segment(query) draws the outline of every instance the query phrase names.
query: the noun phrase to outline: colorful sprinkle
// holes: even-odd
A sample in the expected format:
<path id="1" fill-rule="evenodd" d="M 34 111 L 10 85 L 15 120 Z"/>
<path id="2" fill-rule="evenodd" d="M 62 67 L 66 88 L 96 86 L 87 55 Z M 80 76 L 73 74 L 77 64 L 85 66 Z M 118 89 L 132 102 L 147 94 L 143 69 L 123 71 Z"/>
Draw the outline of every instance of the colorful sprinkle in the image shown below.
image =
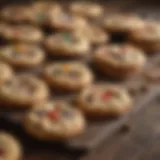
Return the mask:
<path id="1" fill-rule="evenodd" d="M 18 45 L 14 45 L 16 46 L 14 47 L 16 52 L 19 52 L 24 53 L 25 47 L 25 46 L 21 44 L 16 44 Z"/>
<path id="2" fill-rule="evenodd" d="M 111 92 L 108 91 L 106 92 L 102 95 L 102 99 L 105 101 L 110 100 L 113 96 Z"/>
<path id="3" fill-rule="evenodd" d="M 68 72 L 70 69 L 70 65 L 68 64 L 64 64 L 63 66 L 63 70 L 66 72 Z"/>
<path id="4" fill-rule="evenodd" d="M 56 111 L 51 111 L 47 113 L 48 117 L 52 119 L 57 120 L 59 116 L 58 115 Z"/>
<path id="5" fill-rule="evenodd" d="M 62 33 L 62 36 L 65 41 L 72 42 L 72 38 L 70 34 L 71 33 Z"/>

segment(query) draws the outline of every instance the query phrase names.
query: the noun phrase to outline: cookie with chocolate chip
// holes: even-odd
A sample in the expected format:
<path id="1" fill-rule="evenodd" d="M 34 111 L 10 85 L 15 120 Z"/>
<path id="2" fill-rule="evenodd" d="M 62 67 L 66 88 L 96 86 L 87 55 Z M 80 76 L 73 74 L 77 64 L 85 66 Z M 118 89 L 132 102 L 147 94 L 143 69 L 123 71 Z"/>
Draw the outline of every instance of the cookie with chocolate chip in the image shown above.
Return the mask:
<path id="1" fill-rule="evenodd" d="M 130 40 L 134 42 L 134 44 L 135 44 L 140 47 L 144 50 L 148 52 L 154 53 L 152 52 L 156 51 L 160 51 L 160 26 L 158 22 L 152 21 L 147 21 L 145 26 L 142 28 L 133 30 L 130 35 Z"/>
<path id="2" fill-rule="evenodd" d="M 70 32 L 60 32 L 62 33 L 57 33 L 53 35 L 48 36 L 45 41 L 44 44 L 46 48 L 50 54 L 50 55 L 62 57 L 71 57 L 82 56 L 87 55 L 87 54 L 90 49 L 90 43 L 82 36 L 80 36 Z"/>
<path id="3" fill-rule="evenodd" d="M 134 15 L 126 14 L 128 15 L 124 14 L 112 14 L 114 15 L 110 15 L 104 19 L 104 28 L 108 31 L 114 33 L 130 33 L 132 30 L 142 28 L 145 24 L 143 19 L 138 16 Z"/>
<path id="4" fill-rule="evenodd" d="M 7 81 L 1 86 L 0 87 L 0 102 L 5 105 L 3 106 L 10 107 L 25 108 L 29 108 L 38 103 L 43 104 L 48 97 L 49 93 L 49 90 L 47 86 L 43 81 L 39 79 L 34 76 L 27 74 L 22 74 L 13 77 Z"/>
<path id="5" fill-rule="evenodd" d="M 89 18 L 96 18 L 102 16 L 104 9 L 103 11 L 103 7 L 98 4 L 89 2 L 73 2 L 70 6 L 69 8 L 71 12 L 77 15 L 83 16 Z"/>
<path id="6" fill-rule="evenodd" d="M 132 106 L 132 100 L 127 91 L 122 87 L 117 85 L 109 84 L 96 84 L 98 85 L 93 85 L 84 89 L 79 95 L 77 98 L 77 104 L 80 109 L 87 115 L 93 117 L 103 117 L 118 116 L 122 115 L 131 110 Z"/>
<path id="7" fill-rule="evenodd" d="M 81 112 L 66 102 L 62 101 L 50 101 L 43 105 L 36 107 L 27 113 L 25 117 L 24 123 L 24 127 L 27 132 L 36 138 L 42 140 L 52 141 L 57 140 L 65 140 L 78 135 L 82 133 L 84 131 L 85 125 L 85 120 Z"/>
<path id="8" fill-rule="evenodd" d="M 58 14 L 61 10 L 61 8 L 59 4 L 55 3 L 50 1 L 51 2 L 46 2 L 42 1 L 44 2 L 40 1 L 42 2 L 34 2 L 31 6 L 32 11 L 33 9 L 33 15 L 31 19 L 30 19 L 32 23 L 42 26 L 49 26 L 50 22 L 52 19 L 53 15 Z"/>
<path id="9" fill-rule="evenodd" d="M 21 23 L 30 22 L 30 20 L 34 14 L 33 13 L 33 12 L 29 6 L 20 4 L 15 4 L 17 5 L 13 4 L 15 5 L 8 5 L 2 8 L 0 12 L 0 16 L 2 20 L 4 20 L 8 22 L 17 23 Z"/>
<path id="10" fill-rule="evenodd" d="M 105 74 L 105 75 L 116 78 L 125 78 L 129 76 L 137 73 L 141 71 L 143 68 L 145 64 L 146 60 L 146 56 L 145 56 L 143 51 L 138 48 L 133 46 L 129 44 L 112 44 L 110 45 L 102 46 L 96 50 L 93 60 L 93 62 L 96 68 Z"/>
<path id="11" fill-rule="evenodd" d="M 0 49 L 0 59 L 8 63 L 14 67 L 21 68 L 31 68 L 36 66 L 42 63 L 45 57 L 44 52 L 41 48 L 36 45 L 20 43 L 16 43 L 18 44 L 15 44 L 3 46 Z"/>
<path id="12" fill-rule="evenodd" d="M 0 131 L 0 159 L 3 160 L 19 160 L 21 157 L 22 153 L 21 146 L 17 140 L 11 135 L 7 133 L 3 132 Z"/>
<path id="13" fill-rule="evenodd" d="M 49 85 L 59 90 L 72 91 L 77 91 L 82 89 L 87 86 L 91 84 L 93 79 L 93 76 L 91 72 L 85 65 L 78 62 L 56 62 L 46 67 L 44 71 L 44 78 L 45 78 Z"/>
<path id="14" fill-rule="evenodd" d="M 7 64 L 1 61 L 0 62 L 0 86 L 4 84 L 2 83 L 4 83 L 12 78 L 13 74 L 12 68 Z"/>
<path id="15" fill-rule="evenodd" d="M 75 33 L 76 31 L 76 35 L 77 34 L 84 37 L 86 39 L 92 44 L 95 45 L 107 43 L 109 41 L 109 37 L 108 33 L 107 33 L 100 27 L 93 25 L 86 25 L 86 26 L 80 29 L 76 29 Z"/>
<path id="16" fill-rule="evenodd" d="M 4 39 L 14 42 L 22 42 L 33 43 L 37 43 L 41 42 L 43 38 L 43 34 L 41 30 L 38 28 L 30 25 L 26 25 L 22 24 L 24 25 L 8 25 L 4 30 L 3 35 Z"/>
<path id="17" fill-rule="evenodd" d="M 76 29 L 84 27 L 86 24 L 87 23 L 85 19 L 81 17 L 67 13 L 66 13 L 63 11 L 59 12 L 55 13 L 57 14 L 52 15 L 52 18 L 51 18 L 48 26 L 50 26 L 50 28 L 53 28 L 60 31 L 73 31 L 76 27 Z"/>

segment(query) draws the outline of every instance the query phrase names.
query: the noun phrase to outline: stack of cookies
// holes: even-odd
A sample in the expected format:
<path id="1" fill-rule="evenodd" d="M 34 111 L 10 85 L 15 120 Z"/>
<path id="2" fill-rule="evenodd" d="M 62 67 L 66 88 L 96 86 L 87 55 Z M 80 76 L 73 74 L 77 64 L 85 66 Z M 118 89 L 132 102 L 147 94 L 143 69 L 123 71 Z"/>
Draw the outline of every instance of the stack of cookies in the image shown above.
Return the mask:
<path id="1" fill-rule="evenodd" d="M 133 101 L 125 88 L 107 81 L 102 84 L 96 81 L 97 77 L 97 70 L 102 73 L 104 78 L 111 77 L 115 79 L 125 79 L 142 71 L 147 59 L 146 53 L 160 50 L 160 28 L 157 22 L 149 20 L 145 20 L 136 15 L 124 14 L 113 14 L 105 15 L 104 8 L 98 4 L 86 2 L 75 2 L 64 6 L 50 1 L 44 2 L 38 1 L 26 5 L 20 4 L 4 6 L 0 12 L 1 23 L 0 24 L 0 36 L 1 40 L 0 53 L 0 103 L 3 108 L 13 108 L 30 109 L 26 114 L 24 121 L 24 127 L 27 132 L 36 138 L 43 140 L 65 140 L 80 134 L 85 130 L 86 122 L 85 117 L 104 118 L 121 116 L 131 110 Z M 14 146 L 12 160 L 18 160 L 20 155 L 20 148 L 13 138 L 4 133 L 0 133 L 0 142 L 4 140 Z M 121 35 L 125 36 L 125 41 L 121 43 L 112 42 L 112 35 Z M 10 149 L 1 142 L 0 145 L 0 158 L 4 152 Z M 66 99 L 70 93 L 74 93 L 71 99 L 72 103 Z M 55 96 L 59 92 L 65 95 L 63 98 Z M 5 159 L 10 160 L 10 158 Z"/>

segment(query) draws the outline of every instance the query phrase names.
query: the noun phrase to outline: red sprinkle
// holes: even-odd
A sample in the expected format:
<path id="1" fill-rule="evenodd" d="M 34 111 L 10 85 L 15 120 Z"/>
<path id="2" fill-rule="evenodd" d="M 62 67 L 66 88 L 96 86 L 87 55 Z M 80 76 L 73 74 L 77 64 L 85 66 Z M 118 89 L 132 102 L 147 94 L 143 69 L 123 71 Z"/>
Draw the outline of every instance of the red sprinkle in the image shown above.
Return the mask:
<path id="1" fill-rule="evenodd" d="M 48 114 L 49 118 L 54 119 L 58 119 L 58 115 L 56 111 L 52 111 L 48 112 Z"/>
<path id="2" fill-rule="evenodd" d="M 112 94 L 112 93 L 108 91 L 109 92 L 105 92 L 102 96 L 102 98 L 104 101 L 109 100 L 111 99 L 113 95 Z"/>

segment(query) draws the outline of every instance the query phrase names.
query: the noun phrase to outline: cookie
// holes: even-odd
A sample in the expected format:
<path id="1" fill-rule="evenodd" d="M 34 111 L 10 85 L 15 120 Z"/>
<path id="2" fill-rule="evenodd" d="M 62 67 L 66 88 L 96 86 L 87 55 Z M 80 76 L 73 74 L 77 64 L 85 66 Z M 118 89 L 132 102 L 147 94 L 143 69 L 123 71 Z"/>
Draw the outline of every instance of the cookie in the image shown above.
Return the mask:
<path id="1" fill-rule="evenodd" d="M 84 37 L 68 32 L 60 32 L 62 33 L 57 33 L 53 35 L 48 36 L 44 42 L 44 44 L 47 50 L 50 54 L 50 55 L 62 57 L 69 57 L 82 56 L 87 55 L 87 54 L 90 49 L 90 43 Z"/>
<path id="2" fill-rule="evenodd" d="M 12 26 L 7 26 L 4 31 L 3 36 L 6 40 L 13 41 L 13 42 L 17 41 L 31 43 L 37 43 L 41 42 L 43 38 L 43 34 L 41 30 L 39 28 L 29 25 L 10 25 Z"/>
<path id="3" fill-rule="evenodd" d="M 119 116 L 123 115 L 132 109 L 132 100 L 128 93 L 125 89 L 120 86 L 111 84 L 96 84 L 98 85 L 93 85 L 84 89 L 77 98 L 77 102 L 78 108 L 82 110 L 87 116 L 96 117 L 101 117 L 105 118 L 112 116 Z"/>
<path id="4" fill-rule="evenodd" d="M 93 25 L 87 25 L 81 29 L 79 29 L 75 31 L 76 33 L 77 34 L 84 37 L 86 39 L 92 44 L 95 45 L 106 43 L 109 41 L 109 35 L 101 28 L 97 26 Z"/>
<path id="5" fill-rule="evenodd" d="M 89 69 L 83 64 L 79 62 L 74 61 L 71 62 L 56 62 L 52 64 L 51 64 L 44 69 L 44 76 L 49 85 L 59 90 L 73 91 L 77 91 L 82 89 L 90 84 L 91 84 L 92 80 L 93 80 L 93 76 Z"/>
<path id="6" fill-rule="evenodd" d="M 134 42 L 137 45 L 146 51 L 150 52 L 155 51 L 160 51 L 160 28 L 159 23 L 150 21 L 148 22 L 146 22 L 146 24 L 143 28 L 139 29 L 136 29 L 131 32 L 130 36 L 130 40 Z"/>
<path id="7" fill-rule="evenodd" d="M 81 28 L 85 26 L 87 22 L 84 18 L 74 15 L 67 13 L 63 11 L 60 11 L 62 12 L 58 12 L 57 14 L 52 15 L 52 17 L 50 21 L 48 26 L 51 28 L 61 31 L 73 31 L 76 27 L 76 29 Z"/>
<path id="8" fill-rule="evenodd" d="M 3 106 L 10 107 L 25 108 L 34 107 L 32 106 L 38 103 L 39 104 L 43 104 L 48 97 L 49 93 L 49 90 L 47 86 L 43 81 L 39 79 L 34 76 L 26 74 L 21 74 L 23 75 L 18 75 L 13 77 L 7 81 L 1 86 L 0 87 L 0 102 L 5 105 Z"/>
<path id="9" fill-rule="evenodd" d="M 13 137 L 7 133 L 3 132 L 0 132 L 0 159 L 3 160 L 20 160 L 22 154 L 21 147 L 18 141 Z"/>
<path id="10" fill-rule="evenodd" d="M 42 2 L 34 2 L 32 5 L 31 10 L 32 8 L 34 15 L 33 13 L 32 19 L 30 19 L 32 23 L 39 24 L 37 25 L 47 26 L 49 25 L 51 20 L 52 20 L 53 15 L 58 14 L 61 10 L 61 8 L 59 4 L 55 3 L 50 1 L 51 2 L 44 2 L 40 1 Z"/>
<path id="11" fill-rule="evenodd" d="M 61 101 L 52 101 L 47 103 L 43 106 L 41 107 L 36 107 L 27 113 L 25 117 L 24 123 L 24 127 L 27 132 L 36 138 L 42 140 L 52 141 L 53 140 L 65 140 L 78 135 L 82 133 L 84 131 L 85 125 L 85 120 L 83 116 L 80 111 L 75 108 L 74 108 L 69 104 L 67 102 Z"/>
<path id="12" fill-rule="evenodd" d="M 102 15 L 103 14 L 103 10 L 102 6 L 101 6 L 98 4 L 90 2 L 73 2 L 70 6 L 69 8 L 72 13 L 82 16 L 89 18 L 96 18 Z"/>
<path id="13" fill-rule="evenodd" d="M 0 12 L 0 16 L 2 20 L 4 20 L 8 22 L 16 23 L 29 22 L 33 15 L 33 13 L 31 9 L 30 10 L 29 6 L 25 5 L 20 5 L 21 4 L 17 5 L 9 5 L 3 8 L 2 9 Z"/>
<path id="14" fill-rule="evenodd" d="M 8 63 L 14 67 L 21 68 L 29 68 L 34 67 L 41 64 L 43 61 L 45 57 L 44 52 L 41 48 L 36 45 L 20 43 L 17 44 L 7 45 L 0 48 L 0 59 Z"/>
<path id="15" fill-rule="evenodd" d="M 114 15 L 110 15 L 104 19 L 104 27 L 107 31 L 111 32 L 115 33 L 113 32 L 124 33 L 130 33 L 132 30 L 142 28 L 145 24 L 143 20 L 139 17 L 135 15 L 118 14 L 112 14 Z"/>
<path id="16" fill-rule="evenodd" d="M 5 63 L 1 61 L 0 62 L 0 86 L 4 84 L 2 83 L 4 83 L 12 78 L 13 74 L 13 72 L 10 66 Z"/>
<path id="17" fill-rule="evenodd" d="M 133 46 L 129 44 L 111 44 L 111 45 L 99 47 L 95 53 L 93 60 L 93 62 L 96 68 L 101 71 L 108 76 L 116 78 L 126 78 L 126 77 L 137 73 L 141 71 L 146 61 L 146 58 L 143 51 L 138 48 Z"/>

